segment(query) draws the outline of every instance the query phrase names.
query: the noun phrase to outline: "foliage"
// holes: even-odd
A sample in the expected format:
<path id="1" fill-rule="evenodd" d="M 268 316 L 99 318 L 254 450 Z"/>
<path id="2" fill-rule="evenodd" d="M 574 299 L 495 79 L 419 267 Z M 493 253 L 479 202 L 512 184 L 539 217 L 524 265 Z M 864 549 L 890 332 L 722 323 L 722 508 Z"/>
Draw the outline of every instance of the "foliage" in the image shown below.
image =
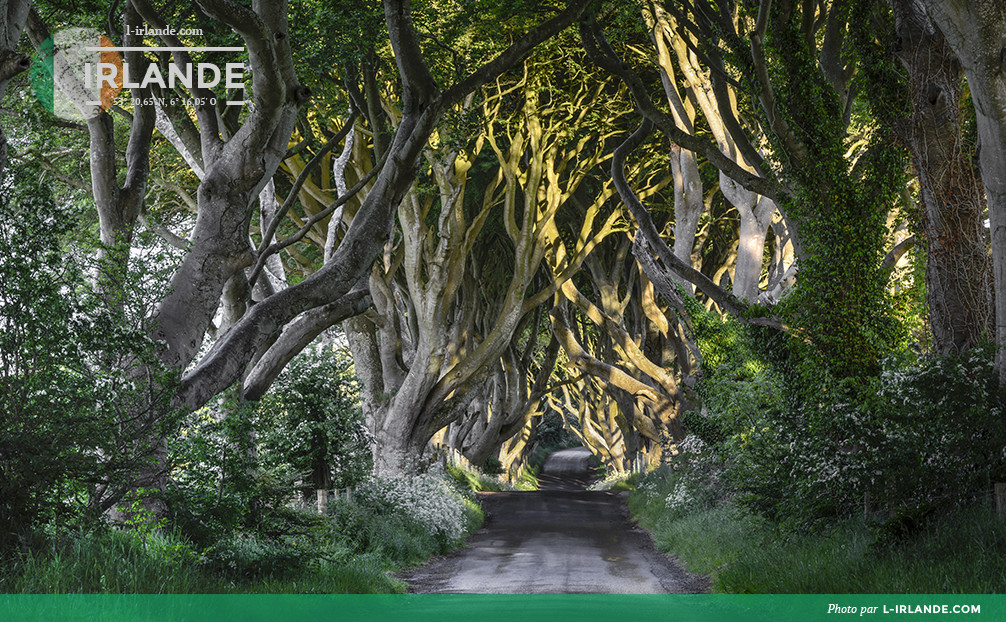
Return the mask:
<path id="1" fill-rule="evenodd" d="M 990 494 L 991 482 L 1006 476 L 1006 460 L 1000 444 L 1006 430 L 991 348 L 983 347 L 956 358 L 916 357 L 909 353 L 884 358 L 880 377 L 855 379 L 838 378 L 785 348 L 779 348 L 756 332 L 731 321 L 722 322 L 709 314 L 694 314 L 697 339 L 704 356 L 704 376 L 699 388 L 704 410 L 684 414 L 684 426 L 705 445 L 721 477 L 719 484 L 736 495 L 736 502 L 782 525 L 803 530 L 863 513 L 878 522 L 882 538 L 911 529 L 932 509 L 966 503 Z"/>
<path id="2" fill-rule="evenodd" d="M 275 470 L 287 466 L 315 488 L 339 488 L 359 483 L 370 473 L 372 460 L 370 450 L 371 440 L 364 424 L 359 402 L 359 389 L 351 357 L 344 348 L 319 351 L 307 350 L 291 361 L 260 403 L 255 415 L 255 426 L 259 436 L 262 465 Z"/>
<path id="3" fill-rule="evenodd" d="M 9 119 L 13 165 L 4 184 L 0 221 L 0 550 L 21 565 L 17 590 L 61 589 L 85 591 L 279 589 L 400 589 L 383 571 L 452 547 L 480 515 L 471 495 L 454 490 L 497 487 L 489 476 L 449 466 L 449 477 L 365 482 L 372 462 L 350 361 L 344 351 L 311 352 L 295 359 L 260 404 L 246 404 L 234 389 L 185 419 L 179 431 L 164 401 L 172 377 L 138 378 L 138 370 L 157 370 L 145 323 L 167 280 L 143 265 L 95 285 L 89 254 L 145 255 L 152 233 L 136 233 L 133 247 L 100 248 L 89 200 L 83 126 L 38 124 L 39 106 L 23 92 Z M 908 107 L 904 82 L 884 38 L 890 15 L 869 1 L 835 4 L 820 21 L 835 19 L 847 37 L 838 45 L 852 81 L 842 88 L 822 72 L 821 37 L 807 36 L 801 6 L 768 5 L 763 58 L 774 104 L 767 114 L 761 103 L 770 92 L 751 66 L 752 39 L 712 31 L 753 25 L 755 5 L 713 1 L 710 7 L 730 9 L 735 17 L 694 29 L 697 56 L 724 60 L 723 74 L 735 83 L 738 121 L 766 131 L 754 137 L 779 185 L 785 225 L 800 243 L 798 285 L 772 311 L 793 328 L 786 336 L 725 320 L 688 298 L 691 322 L 701 353 L 700 409 L 683 416 L 688 435 L 673 466 L 639 484 L 644 508 L 668 526 L 703 520 L 728 525 L 720 533 L 735 539 L 747 528 L 769 543 L 866 519 L 845 532 L 856 545 L 892 555 L 917 537 L 934 515 L 986 498 L 991 482 L 1005 477 L 1003 404 L 988 348 L 953 358 L 916 358 L 905 353 L 909 329 L 921 330 L 922 262 L 914 258 L 914 285 L 893 294 L 879 262 L 889 240 L 888 213 L 904 204 L 906 161 L 889 132 Z M 298 124 L 303 149 L 314 149 L 353 99 L 364 111 L 349 177 L 362 175 L 382 134 L 400 121 L 397 77 L 379 2 L 290 5 L 290 34 L 301 79 L 315 95 Z M 534 88 L 507 91 L 497 126 L 527 123 L 522 98 L 536 93 L 544 116 L 569 112 L 578 121 L 546 130 L 565 155 L 554 173 L 563 183 L 577 176 L 577 160 L 620 132 L 630 112 L 620 86 L 584 63 L 578 43 L 569 31 L 532 52 L 532 72 L 511 71 L 496 84 L 502 92 L 524 79 Z M 422 50 L 440 87 L 456 82 L 556 7 L 538 0 L 414 0 L 410 7 Z M 199 182 L 162 136 L 153 146 L 146 222 L 188 228 L 193 217 L 177 207 Z M 514 245 L 506 234 L 504 210 L 493 209 L 470 256 L 481 291 L 465 300 L 480 318 L 513 271 Z M 721 194 L 709 193 L 699 256 L 707 273 L 728 269 L 739 218 Z M 133 477 L 162 437 L 168 440 L 172 469 L 167 522 L 146 509 Z M 529 486 L 548 452 L 580 442 L 555 411 L 540 417 L 519 486 Z M 493 88 L 476 94 L 470 109 L 445 111 L 430 150 L 468 145 L 485 123 L 479 103 Z M 635 2 L 605 8 L 606 28 L 638 62 L 650 45 Z M 50 25 L 84 24 L 104 30 L 119 9 L 88 2 L 39 4 Z M 203 29 L 203 45 L 236 44 L 240 39 L 188 2 L 160 7 L 169 24 Z M 470 220 L 483 206 L 483 190 L 497 181 L 495 159 L 485 150 L 470 170 L 463 212 Z M 355 498 L 334 500 L 327 518 L 288 508 L 298 493 L 357 485 Z M 298 283 L 320 259 L 324 223 L 316 223 L 307 242 L 285 250 L 303 269 L 287 281 Z M 119 503 L 129 532 L 56 530 L 51 525 L 76 525 Z M 667 170 L 667 147 L 654 143 L 629 159 L 645 176 Z M 576 249 L 583 211 L 562 209 L 556 220 L 557 239 Z M 586 173 L 572 202 L 580 203 L 609 184 L 604 156 L 599 167 Z M 571 106 L 559 95 L 586 85 L 604 105 Z M 299 228 L 311 205 L 293 208 L 279 230 L 281 237 Z M 324 163 L 299 198 L 330 186 L 330 162 Z M 838 554 L 830 541 L 800 549 L 810 560 Z M 247 109 L 234 108 L 220 119 L 228 137 Z M 641 77 L 659 91 L 661 77 L 648 60 Z M 720 174 L 703 160 L 702 182 L 712 188 Z M 598 327 L 580 325 L 586 345 L 598 343 Z M 668 215 L 674 188 L 667 186 L 656 201 Z M 424 165 L 413 191 L 434 187 Z M 750 514 L 724 514 L 721 505 L 726 498 Z M 297 198 L 289 180 L 279 179 L 279 194 Z M 435 197 L 425 222 L 437 223 L 440 197 Z M 738 577 L 732 589 L 767 588 Z M 168 116 L 188 127 L 189 115 L 167 109 Z M 126 152 L 126 132 L 117 132 L 116 150 Z M 67 183 L 70 191 L 46 187 L 55 178 Z M 352 576 L 344 585 L 322 577 Z M 506 179 L 509 197 L 520 180 Z M 529 208 L 518 200 L 517 221 Z M 546 286 L 539 269 L 534 288 Z M 19 539 L 27 553 L 13 553 Z"/>
<path id="4" fill-rule="evenodd" d="M 67 228 L 66 220 L 51 204 L 41 188 L 12 188 L 8 184 L 0 214 L 0 356 L 3 360 L 0 393 L 0 542 L 34 523 L 39 516 L 44 523 L 46 512 L 58 511 L 63 503 L 49 501 L 60 489 L 75 485 L 77 477 L 92 478 L 99 468 L 95 456 L 80 456 L 74 446 L 82 441 L 94 443 L 101 422 L 89 421 L 93 428 L 61 424 L 61 419 L 91 401 L 87 385 L 79 375 L 63 366 L 63 359 L 73 357 L 77 337 L 70 323 L 76 311 L 63 290 L 79 284 L 81 277 L 75 266 L 64 259 L 57 238 Z"/>
<path id="5" fill-rule="evenodd" d="M 695 25 L 679 27 L 713 58 L 721 55 L 744 88 L 737 91 L 742 106 L 758 116 L 765 134 L 752 141 L 766 151 L 770 175 L 784 188 L 777 200 L 790 232 L 800 239 L 799 282 L 776 312 L 800 333 L 791 343 L 802 357 L 840 378 L 875 375 L 883 353 L 899 339 L 904 329 L 891 314 L 884 273 L 880 268 L 886 236 L 886 216 L 897 203 L 905 181 L 906 160 L 887 128 L 877 123 L 873 114 L 851 114 L 868 106 L 861 94 L 874 88 L 848 82 L 860 66 L 875 60 L 841 37 L 807 35 L 805 31 L 814 21 L 795 7 L 775 5 L 757 14 L 751 5 L 715 2 L 716 10 L 709 12 L 688 7 L 667 9 L 683 21 L 694 20 Z M 850 5 L 836 5 L 828 16 L 828 29 L 850 22 Z M 836 60 L 849 78 L 838 78 L 829 68 L 827 45 L 837 45 Z M 738 12 L 734 19 L 717 19 L 712 16 L 719 10 Z M 746 27 L 757 23 L 759 32 L 742 33 Z"/>
<path id="6" fill-rule="evenodd" d="M 1003 398 L 994 366 L 995 352 L 993 346 L 986 344 L 961 355 L 948 357 L 926 356 L 908 366 L 896 360 L 889 360 L 881 377 L 878 396 L 882 406 L 877 433 L 883 443 L 879 450 L 884 459 L 878 466 L 882 470 L 885 493 L 904 503 L 950 503 L 987 496 L 991 482 L 1006 478 L 1006 456 L 1001 441 L 1006 433 Z"/>
<path id="7" fill-rule="evenodd" d="M 47 189 L 32 183 L 24 170 L 11 169 L 0 202 L 0 549 L 12 538 L 50 520 L 108 508 L 129 488 L 128 474 L 154 450 L 148 439 L 170 428 L 173 420 L 165 402 L 171 376 L 158 374 L 152 356 L 153 344 L 121 309 L 113 309 L 88 278 L 90 258 L 66 252 L 61 239 L 74 226 L 70 214 L 54 206 Z M 138 385 L 131 376 L 137 365 L 149 365 L 154 374 Z M 131 297 L 133 282 L 124 282 L 119 290 Z"/>
<path id="8" fill-rule="evenodd" d="M 308 350 L 291 362 L 258 405 L 242 401 L 232 392 L 221 396 L 210 406 L 191 413 L 184 419 L 180 436 L 170 441 L 172 463 L 176 465 L 171 477 L 172 521 L 198 543 L 207 545 L 239 529 L 255 527 L 268 508 L 280 507 L 299 491 L 312 499 L 315 489 L 341 488 L 358 484 L 370 474 L 371 460 L 369 437 L 363 424 L 351 362 L 344 351 L 318 352 Z"/>
<path id="9" fill-rule="evenodd" d="M 206 546 L 249 524 L 254 500 L 264 496 L 274 498 L 289 494 L 292 480 L 273 481 L 268 475 L 260 479 L 255 477 L 257 465 L 250 437 L 252 406 L 237 402 L 231 393 L 220 398 L 210 406 L 188 414 L 182 421 L 179 435 L 169 440 L 169 460 L 174 465 L 169 482 L 168 499 L 170 503 L 171 522 L 198 545 Z M 270 496 L 268 489 L 271 484 L 280 489 Z"/>
<path id="10" fill-rule="evenodd" d="M 540 473 L 540 467 L 529 465 L 522 465 L 519 469 L 515 478 L 512 483 L 516 490 L 525 491 L 529 491 L 538 490 L 539 486 L 538 476 Z"/>
<path id="11" fill-rule="evenodd" d="M 462 489 L 466 489 L 475 492 L 513 490 L 512 486 L 496 475 L 492 475 L 482 470 L 473 467 L 469 468 L 461 465 L 455 465 L 447 464 L 446 469 L 446 475 L 452 478 L 456 485 Z"/>
<path id="12" fill-rule="evenodd" d="M 635 489 L 641 476 L 641 473 L 628 473 L 616 471 L 594 482 L 588 486 L 588 490 L 597 491 L 630 491 Z"/>
<path id="13" fill-rule="evenodd" d="M 0 576 L 0 591 L 11 593 L 126 593 L 133 592 L 156 593 L 195 593 L 213 591 L 211 584 L 192 566 L 192 550 L 170 534 L 155 533 L 142 540 L 128 532 L 99 528 L 79 530 L 61 530 L 50 523 L 43 532 L 35 536 L 43 542 L 37 542 Z"/>
<path id="14" fill-rule="evenodd" d="M 527 465 L 538 474 L 549 454 L 561 449 L 581 446 L 583 444 L 571 427 L 579 425 L 574 417 L 567 417 L 552 408 L 548 408 L 541 416 L 539 423 L 535 428 L 534 442 L 530 443 L 530 454 L 526 461 Z"/>
<path id="15" fill-rule="evenodd" d="M 334 500 L 325 516 L 309 510 L 280 507 L 264 509 L 254 529 L 232 529 L 210 544 L 197 544 L 177 530 L 144 531 L 117 531 L 95 524 L 86 529 L 69 529 L 54 522 L 35 532 L 30 546 L 0 570 L 0 591 L 11 593 L 64 592 L 103 593 L 146 593 L 267 592 L 323 593 L 404 592 L 404 585 L 386 574 L 456 547 L 468 532 L 478 527 L 485 518 L 473 494 L 460 491 L 442 476 L 429 475 L 414 479 L 372 481 L 358 488 L 353 497 Z"/>
<path id="16" fill-rule="evenodd" d="M 850 520 L 823 533 L 802 535 L 780 530 L 772 523 L 724 502 L 681 513 L 667 513 L 665 499 L 680 486 L 681 478 L 662 470 L 647 475 L 628 500 L 634 517 L 652 533 L 657 547 L 680 558 L 689 572 L 709 574 L 713 592 L 748 593 L 1000 593 L 1006 586 L 1006 567 L 1003 563 L 1006 541 L 1006 525 L 983 506 L 959 508 L 931 520 L 910 539 L 891 547 L 875 547 L 875 532 L 860 520 Z"/>
<path id="17" fill-rule="evenodd" d="M 9 593 L 232 593 L 256 592 L 277 593 L 391 593 L 403 591 L 403 585 L 387 575 L 388 560 L 372 553 L 354 556 L 339 539 L 324 542 L 319 539 L 269 541 L 250 536 L 229 538 L 211 549 L 197 553 L 190 543 L 176 533 L 157 533 L 144 540 L 135 539 L 130 533 L 99 528 L 80 532 L 69 531 L 24 553 L 6 573 L 0 573 L 0 590 Z"/>
<path id="18" fill-rule="evenodd" d="M 884 517 L 923 512 L 932 507 L 953 505 L 988 495 L 993 479 L 1002 476 L 1006 462 L 1000 443 L 1004 431 L 991 352 L 978 348 L 962 359 L 928 358 L 905 368 L 892 363 L 878 382 L 851 387 L 838 383 L 828 386 L 816 402 L 806 401 L 755 420 L 749 428 L 736 430 L 721 446 L 730 465 L 727 477 L 742 493 L 740 500 L 771 518 L 796 524 L 864 512 Z"/>
<path id="19" fill-rule="evenodd" d="M 353 492 L 352 499 L 337 499 L 330 507 L 329 512 L 346 538 L 351 549 L 358 552 L 372 551 L 385 557 L 398 566 L 419 562 L 434 554 L 442 554 L 459 545 L 464 535 L 480 526 L 485 516 L 470 490 L 462 490 L 442 475 L 428 474 L 416 477 L 372 480 Z"/>
<path id="20" fill-rule="evenodd" d="M 354 494 L 358 497 L 360 505 L 391 514 L 399 514 L 408 521 L 421 527 L 436 538 L 441 547 L 446 548 L 459 542 L 462 537 L 472 526 L 468 510 L 477 505 L 471 491 L 463 492 L 441 476 L 433 474 L 424 474 L 411 477 L 373 479 L 360 486 Z"/>

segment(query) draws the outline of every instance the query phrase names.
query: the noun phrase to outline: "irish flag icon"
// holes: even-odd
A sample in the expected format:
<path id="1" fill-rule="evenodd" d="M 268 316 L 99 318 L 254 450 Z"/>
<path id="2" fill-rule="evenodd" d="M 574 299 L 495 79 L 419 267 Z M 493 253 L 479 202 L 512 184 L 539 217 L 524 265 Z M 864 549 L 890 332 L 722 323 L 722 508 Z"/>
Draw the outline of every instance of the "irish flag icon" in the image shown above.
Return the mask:
<path id="1" fill-rule="evenodd" d="M 96 30 L 84 28 L 68 28 L 56 32 L 40 47 L 31 71 L 31 80 L 37 97 L 44 106 L 60 118 L 72 121 L 84 121 L 96 117 L 112 106 L 123 85 L 123 57 L 110 39 Z"/>

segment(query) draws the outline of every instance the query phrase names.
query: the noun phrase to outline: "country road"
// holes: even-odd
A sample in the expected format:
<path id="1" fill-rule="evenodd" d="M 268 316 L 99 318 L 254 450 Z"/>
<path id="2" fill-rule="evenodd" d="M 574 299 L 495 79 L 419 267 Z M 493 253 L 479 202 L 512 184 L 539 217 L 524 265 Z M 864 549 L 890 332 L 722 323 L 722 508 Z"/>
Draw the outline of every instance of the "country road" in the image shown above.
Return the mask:
<path id="1" fill-rule="evenodd" d="M 689 593 L 705 591 L 705 578 L 690 575 L 654 548 L 650 536 L 628 521 L 624 497 L 616 493 L 586 491 L 583 486 L 589 478 L 589 452 L 581 448 L 553 453 L 543 468 L 540 490 L 531 492 L 480 493 L 488 517 L 485 525 L 470 538 L 465 548 L 398 576 L 409 584 L 409 591 L 417 593 L 495 593 L 500 594 L 583 593 Z"/>

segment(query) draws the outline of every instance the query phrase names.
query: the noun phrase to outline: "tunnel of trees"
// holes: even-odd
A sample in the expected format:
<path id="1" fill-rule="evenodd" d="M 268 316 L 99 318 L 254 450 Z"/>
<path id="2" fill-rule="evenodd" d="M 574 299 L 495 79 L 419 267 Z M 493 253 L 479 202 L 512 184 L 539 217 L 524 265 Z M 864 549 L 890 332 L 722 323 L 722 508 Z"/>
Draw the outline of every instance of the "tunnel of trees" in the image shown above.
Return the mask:
<path id="1" fill-rule="evenodd" d="M 994 482 L 1006 479 L 1006 425 L 1001 386 L 1006 377 L 1006 229 L 1006 11 L 998 0 L 598 0 L 171 1 L 0 2 L 0 175 L 0 546 L 13 547 L 41 524 L 69 515 L 193 525 L 193 516 L 228 504 L 249 521 L 286 496 L 423 472 L 447 450 L 478 466 L 513 476 L 560 430 L 591 450 L 610 473 L 683 461 L 698 447 L 715 455 L 722 483 L 756 513 L 795 525 L 866 511 L 895 517 L 988 497 Z M 72 102 L 70 113 L 53 103 L 74 88 L 59 34 L 73 27 L 103 34 L 101 60 L 128 64 L 134 77 L 197 64 L 243 63 L 241 89 L 133 80 L 112 100 Z"/>

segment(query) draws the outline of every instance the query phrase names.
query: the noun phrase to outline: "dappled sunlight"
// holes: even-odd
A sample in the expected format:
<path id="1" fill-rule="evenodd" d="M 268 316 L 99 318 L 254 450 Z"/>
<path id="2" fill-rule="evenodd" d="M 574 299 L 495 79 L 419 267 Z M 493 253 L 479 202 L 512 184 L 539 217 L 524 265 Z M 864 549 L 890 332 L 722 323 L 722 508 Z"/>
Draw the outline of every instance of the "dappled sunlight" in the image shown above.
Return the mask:
<path id="1" fill-rule="evenodd" d="M 895 591 L 1006 591 L 1006 550 L 998 521 L 1006 511 L 1006 128 L 1002 0 L 891 2 L 628 2 L 624 0 L 122 1 L 100 3 L 8 0 L 0 12 L 0 331 L 0 592 L 510 592 Z M 687 569 L 668 561 L 626 515 L 625 503 L 666 552 L 686 559 Z"/>

